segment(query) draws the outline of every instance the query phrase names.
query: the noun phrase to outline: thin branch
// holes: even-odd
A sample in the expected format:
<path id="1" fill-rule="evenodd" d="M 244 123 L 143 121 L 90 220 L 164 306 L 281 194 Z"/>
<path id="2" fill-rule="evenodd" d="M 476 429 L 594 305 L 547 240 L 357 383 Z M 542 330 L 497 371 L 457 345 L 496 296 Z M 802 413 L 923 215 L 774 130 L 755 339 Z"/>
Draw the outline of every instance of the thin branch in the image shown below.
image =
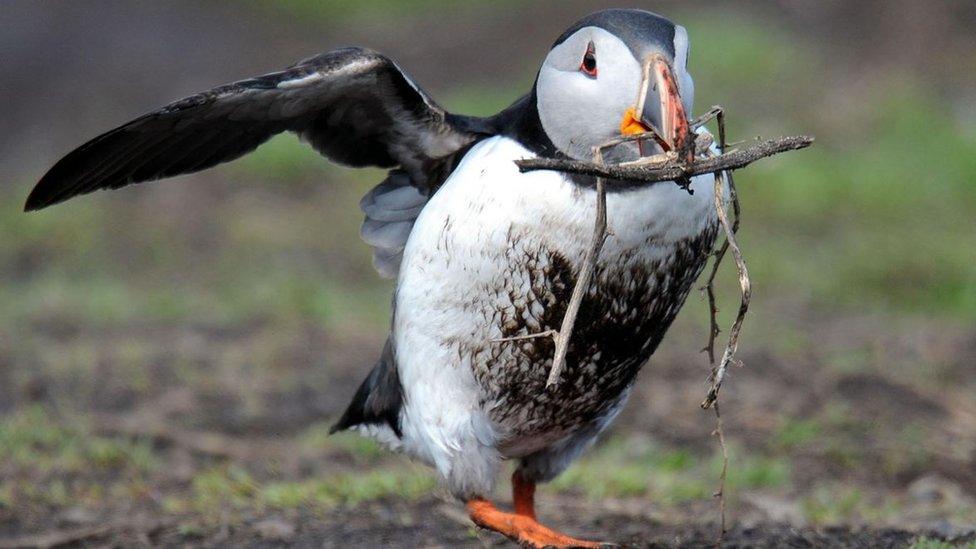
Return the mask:
<path id="1" fill-rule="evenodd" d="M 706 293 L 709 305 L 710 317 L 709 337 L 707 345 L 702 351 L 708 353 L 709 363 L 713 368 L 716 362 L 715 353 L 715 342 L 721 332 L 717 319 L 718 311 L 714 286 L 714 281 L 720 266 L 728 247 L 727 241 L 724 241 L 722 245 L 717 251 L 713 252 L 714 259 L 711 271 L 706 283 L 707 284 L 700 289 Z"/>
<path id="2" fill-rule="evenodd" d="M 741 329 L 751 298 L 751 284 L 746 266 L 740 249 L 735 237 L 738 224 L 734 227 L 730 222 L 725 207 L 724 178 L 716 173 L 714 189 L 714 199 L 716 211 L 726 236 L 726 243 L 720 253 L 724 255 L 724 248 L 730 248 L 737 268 L 741 297 L 739 310 L 730 330 L 728 342 L 720 362 L 714 366 L 714 336 L 717 327 L 714 315 L 717 310 L 715 306 L 713 290 L 709 289 L 710 303 L 713 312 L 712 321 L 712 337 L 709 343 L 710 356 L 714 367 L 710 376 L 711 386 L 701 407 L 706 410 L 716 401 L 729 364 L 733 362 Z M 717 256 L 708 285 L 710 289 L 721 256 Z M 739 210 L 737 196 L 733 196 L 737 221 Z"/>
<path id="3" fill-rule="evenodd" d="M 556 340 L 556 348 L 550 373 L 546 384 L 547 388 L 557 384 L 562 370 L 564 366 L 570 338 L 582 300 L 589 287 L 590 281 L 595 271 L 597 259 L 607 236 L 606 188 L 604 179 L 598 176 L 596 186 L 596 216 L 591 243 L 585 254 L 575 286 Z M 594 162 L 598 165 L 603 165 L 602 147 L 595 147 L 594 152 Z"/>
<path id="4" fill-rule="evenodd" d="M 762 141 L 752 146 L 720 155 L 696 160 L 690 168 L 673 160 L 660 167 L 617 166 L 570 160 L 546 158 L 523 159 L 516 162 L 522 172 L 537 170 L 553 170 L 600 177 L 615 180 L 643 182 L 649 184 L 742 168 L 762 158 L 789 151 L 802 149 L 812 145 L 814 138 L 807 136 L 794 136 Z"/>
<path id="5" fill-rule="evenodd" d="M 707 292 L 710 314 L 710 327 L 708 344 L 706 348 L 712 373 L 716 370 L 715 342 L 720 332 L 717 317 L 718 312 L 714 287 L 714 281 L 722 261 L 729 247 L 729 241 L 727 237 L 718 251 L 714 253 L 715 258 L 706 285 L 703 289 Z M 716 418 L 716 425 L 713 435 L 717 437 L 722 457 L 722 469 L 720 475 L 718 488 L 714 494 L 719 500 L 720 527 L 715 546 L 720 547 L 726 535 L 726 502 L 725 493 L 728 465 L 728 453 L 724 435 L 724 426 L 720 410 L 720 403 L 716 400 L 713 407 Z M 737 193 L 731 171 L 714 174 L 715 186 L 720 187 L 722 177 L 728 181 L 730 197 L 734 205 L 735 218 L 732 227 L 731 234 L 737 234 L 741 217 Z M 727 147 L 724 114 L 722 107 L 714 107 L 702 117 L 702 123 L 707 122 L 706 116 L 716 118 L 719 132 L 718 151 L 723 154 Z M 718 206 L 724 205 L 719 201 Z"/>
<path id="6" fill-rule="evenodd" d="M 720 115 L 724 115 L 724 108 L 716 104 L 703 114 L 688 123 L 692 129 L 696 129 L 704 125 L 708 122 L 719 117 Z M 725 133 L 721 129 L 719 133 Z M 720 139 L 724 136 L 720 135 Z"/>
<path id="7" fill-rule="evenodd" d="M 719 489 L 712 495 L 719 499 L 720 515 L 720 531 L 716 542 L 716 546 L 720 546 L 727 531 L 725 489 L 727 477 L 728 465 L 728 452 L 724 436 L 723 423 L 719 402 L 715 401 L 713 408 L 716 416 L 716 428 L 713 433 L 718 439 L 721 450 L 722 458 L 722 466 L 719 483 Z"/>
<path id="8" fill-rule="evenodd" d="M 714 286 L 714 282 L 722 262 L 729 247 L 729 239 L 724 239 L 720 248 L 712 254 L 715 258 L 706 285 L 701 289 L 706 292 L 709 304 L 710 318 L 709 338 L 707 346 L 702 350 L 708 353 L 710 367 L 714 368 L 716 364 L 715 349 L 715 342 L 721 331 L 717 320 L 718 311 Z M 712 119 L 717 119 L 719 134 L 718 148 L 720 153 L 724 153 L 729 146 L 726 142 L 724 111 L 721 106 L 713 106 L 709 111 L 691 123 L 700 125 Z M 732 170 L 721 174 L 728 181 L 730 197 L 734 207 L 734 219 L 731 232 L 736 235 L 740 226 L 741 210 Z M 719 173 L 714 175 L 719 178 Z"/>

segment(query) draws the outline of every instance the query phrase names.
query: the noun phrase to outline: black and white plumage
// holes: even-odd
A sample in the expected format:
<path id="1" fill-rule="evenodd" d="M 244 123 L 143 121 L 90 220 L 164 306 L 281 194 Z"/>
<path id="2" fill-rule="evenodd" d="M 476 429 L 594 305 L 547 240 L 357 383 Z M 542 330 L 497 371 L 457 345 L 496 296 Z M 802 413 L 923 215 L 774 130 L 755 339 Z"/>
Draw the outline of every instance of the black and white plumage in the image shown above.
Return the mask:
<path id="1" fill-rule="evenodd" d="M 310 58 L 284 71 L 234 83 L 183 99 L 95 138 L 63 158 L 42 178 L 27 200 L 26 210 L 40 209 L 76 195 L 200 170 L 245 155 L 275 134 L 292 130 L 331 160 L 354 166 L 390 167 L 389 177 L 363 198 L 363 239 L 374 248 L 374 261 L 382 276 L 397 276 L 392 331 L 379 360 L 334 428 L 355 428 L 433 465 L 452 493 L 469 502 L 490 494 L 502 461 L 519 459 L 518 477 L 526 482 L 547 481 L 560 473 L 610 423 L 623 406 L 637 372 L 654 351 L 700 273 L 717 232 L 709 175 L 692 179 L 690 193 L 670 184 L 613 186 L 607 200 L 610 233 L 582 306 L 560 383 L 553 389 L 544 388 L 554 349 L 550 338 L 497 342 L 493 340 L 559 328 L 592 231 L 595 197 L 592 179 L 545 171 L 520 173 L 513 161 L 534 156 L 589 158 L 590 148 L 620 134 L 628 124 L 655 126 L 672 139 L 639 152 L 635 146 L 620 147 L 617 156 L 635 156 L 676 146 L 686 128 L 694 88 L 686 67 L 689 43 L 684 29 L 659 16 L 638 10 L 607 10 L 584 18 L 557 40 L 545 60 L 532 91 L 503 112 L 486 119 L 444 112 L 389 59 L 368 49 L 348 48 Z"/>

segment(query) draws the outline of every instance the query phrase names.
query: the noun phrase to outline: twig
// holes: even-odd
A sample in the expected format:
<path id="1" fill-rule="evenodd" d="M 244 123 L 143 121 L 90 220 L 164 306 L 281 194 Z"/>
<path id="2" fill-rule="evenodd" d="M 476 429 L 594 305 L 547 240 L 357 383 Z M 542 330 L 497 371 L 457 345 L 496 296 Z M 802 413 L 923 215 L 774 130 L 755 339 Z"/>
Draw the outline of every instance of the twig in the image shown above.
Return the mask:
<path id="1" fill-rule="evenodd" d="M 706 397 L 701 404 L 702 409 L 708 409 L 716 401 L 729 364 L 733 362 L 741 329 L 751 298 L 751 284 L 746 266 L 735 236 L 738 224 L 734 227 L 730 222 L 725 207 L 723 178 L 716 173 L 714 189 L 714 201 L 717 214 L 726 236 L 726 242 L 717 257 L 708 283 L 711 311 L 712 309 L 712 336 L 709 342 L 709 351 L 713 366 L 710 377 L 711 385 Z M 716 366 L 714 362 L 714 339 L 717 329 L 715 314 L 714 292 L 711 288 L 715 272 L 721 259 L 725 252 L 725 248 L 731 248 L 737 269 L 741 295 L 740 306 L 735 320 L 729 332 L 729 339 L 721 360 Z M 740 209 L 736 205 L 735 210 L 737 215 Z M 738 204 L 736 196 L 734 204 Z"/>
<path id="2" fill-rule="evenodd" d="M 553 386 L 558 383 L 559 377 L 564 366 L 570 338 L 582 300 L 589 287 L 590 281 L 595 271 L 597 259 L 607 236 L 606 192 L 604 179 L 598 176 L 596 184 L 596 216 L 592 239 L 584 257 L 573 292 L 556 339 L 556 348 L 549 376 L 546 383 L 547 388 Z M 603 162 L 602 147 L 594 147 L 594 162 L 600 166 Z"/>
<path id="3" fill-rule="evenodd" d="M 688 123 L 693 130 L 704 125 L 708 122 L 721 116 L 724 116 L 724 108 L 718 105 L 716 105 L 711 107 L 708 111 Z M 723 126 L 720 130 L 720 141 L 724 143 L 724 123 Z M 724 152 L 724 147 L 720 150 Z"/>
<path id="4" fill-rule="evenodd" d="M 724 241 L 718 250 L 713 252 L 714 260 L 706 285 L 700 289 L 706 293 L 708 299 L 710 312 L 710 332 L 708 344 L 703 350 L 708 353 L 710 366 L 714 367 L 716 362 L 714 343 L 720 333 L 717 317 L 718 312 L 714 287 L 714 281 L 722 261 L 729 247 L 728 239 Z M 732 228 L 733 234 L 737 234 L 740 223 L 740 207 L 732 173 L 727 171 L 724 176 L 728 179 L 731 200 L 733 204 L 734 218 Z"/>
<path id="5" fill-rule="evenodd" d="M 722 261 L 729 247 L 729 239 L 725 238 L 719 250 L 714 253 L 715 259 L 704 289 L 708 296 L 710 315 L 710 324 L 708 344 L 706 348 L 712 373 L 716 370 L 715 341 L 720 332 L 717 317 L 718 312 L 714 288 L 714 281 Z M 716 399 L 713 407 L 716 418 L 716 425 L 713 435 L 717 437 L 722 457 L 722 467 L 718 488 L 713 495 L 719 499 L 720 528 L 715 545 L 720 548 L 727 531 L 726 522 L 726 504 L 725 493 L 728 465 L 728 453 L 724 435 L 724 428 L 719 403 Z M 732 171 L 714 174 L 717 197 L 721 195 L 721 179 L 725 178 L 729 184 L 729 192 L 734 208 L 735 219 L 731 228 L 731 234 L 736 234 L 740 225 L 741 213 L 732 173 Z M 724 110 L 720 107 L 714 107 L 700 119 L 702 124 L 712 118 L 716 118 L 719 132 L 718 150 L 723 154 L 727 147 L 724 118 Z M 724 205 L 720 199 L 718 206 Z"/>
<path id="6" fill-rule="evenodd" d="M 556 347 L 549 375 L 546 384 L 546 389 L 555 386 L 564 367 L 570 339 L 581 304 L 596 268 L 597 259 L 608 235 L 606 208 L 606 181 L 601 177 L 596 178 L 596 216 L 590 245 L 586 250 L 574 288 L 559 330 L 550 329 L 538 333 L 492 339 L 492 343 L 507 342 L 544 337 L 552 337 Z M 613 139 L 593 148 L 594 160 L 595 165 L 603 166 L 603 149 L 626 142 L 648 137 L 644 134 L 637 136 L 627 136 Z"/>
<path id="7" fill-rule="evenodd" d="M 617 166 L 570 160 L 546 158 L 518 159 L 516 163 L 522 172 L 537 170 L 553 170 L 607 178 L 611 180 L 635 181 L 649 184 L 742 168 L 760 159 L 784 152 L 806 148 L 813 143 L 814 138 L 807 136 L 794 136 L 762 141 L 750 147 L 729 152 L 721 155 L 698 159 L 689 167 L 674 161 L 658 167 Z"/>
<path id="8" fill-rule="evenodd" d="M 724 436 L 723 424 L 719 402 L 716 401 L 713 407 L 716 418 L 716 428 L 713 433 L 718 439 L 722 456 L 722 466 L 719 483 L 719 488 L 712 496 L 719 498 L 720 516 L 720 530 L 719 535 L 716 541 L 716 546 L 720 546 L 727 531 L 726 518 L 726 511 L 725 488 L 727 476 L 728 464 L 728 455 L 727 448 Z"/>

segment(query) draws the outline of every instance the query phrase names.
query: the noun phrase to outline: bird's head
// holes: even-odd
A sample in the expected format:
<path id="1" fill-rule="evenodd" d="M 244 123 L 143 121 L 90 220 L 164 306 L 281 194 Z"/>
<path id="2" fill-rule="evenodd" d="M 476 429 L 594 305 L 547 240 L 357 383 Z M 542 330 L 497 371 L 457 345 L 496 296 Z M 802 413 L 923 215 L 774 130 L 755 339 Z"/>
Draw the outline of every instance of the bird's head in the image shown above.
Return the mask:
<path id="1" fill-rule="evenodd" d="M 592 148 L 618 136 L 641 133 L 653 128 L 661 137 L 658 143 L 651 139 L 641 144 L 640 153 L 644 156 L 670 150 L 693 154 L 693 140 L 688 121 L 694 94 L 693 80 L 687 70 L 689 40 L 685 29 L 660 16 L 643 10 L 616 9 L 597 12 L 580 20 L 557 39 L 541 67 L 536 84 L 537 111 L 544 131 L 559 150 L 572 158 L 588 160 L 592 157 Z"/>

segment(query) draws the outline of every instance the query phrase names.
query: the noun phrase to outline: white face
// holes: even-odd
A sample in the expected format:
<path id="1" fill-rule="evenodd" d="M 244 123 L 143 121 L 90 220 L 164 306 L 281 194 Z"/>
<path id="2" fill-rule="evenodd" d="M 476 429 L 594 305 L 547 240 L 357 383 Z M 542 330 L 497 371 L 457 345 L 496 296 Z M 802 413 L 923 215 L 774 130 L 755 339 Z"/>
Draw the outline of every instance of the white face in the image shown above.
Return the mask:
<path id="1" fill-rule="evenodd" d="M 555 146 L 568 156 L 579 159 L 591 159 L 593 147 L 620 135 L 620 125 L 626 111 L 637 105 L 643 77 L 642 64 L 623 41 L 603 28 L 583 27 L 549 52 L 539 73 L 537 84 L 537 103 L 540 120 L 545 131 Z M 688 43 L 686 31 L 681 27 L 675 27 L 675 74 L 686 112 L 690 112 L 693 86 L 685 68 Z M 589 49 L 595 59 L 595 71 L 588 71 L 584 59 Z M 655 48 L 649 46 L 647 54 L 652 53 Z"/>

